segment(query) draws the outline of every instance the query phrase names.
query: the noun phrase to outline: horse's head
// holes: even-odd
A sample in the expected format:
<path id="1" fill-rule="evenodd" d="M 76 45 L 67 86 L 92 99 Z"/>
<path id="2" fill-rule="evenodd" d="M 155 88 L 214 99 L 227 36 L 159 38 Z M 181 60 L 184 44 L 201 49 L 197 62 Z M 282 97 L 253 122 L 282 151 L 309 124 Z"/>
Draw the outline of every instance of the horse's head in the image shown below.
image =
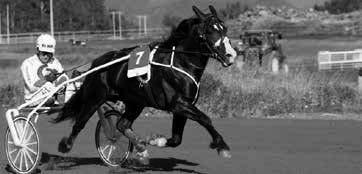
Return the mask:
<path id="1" fill-rule="evenodd" d="M 202 22 L 196 26 L 196 30 L 198 35 L 201 39 L 206 45 L 208 49 L 215 59 L 222 63 L 222 65 L 226 67 L 232 65 L 236 56 L 236 51 L 232 47 L 229 39 L 227 36 L 227 28 L 224 24 L 222 20 L 218 17 L 217 13 L 213 6 L 208 6 L 212 14 L 205 14 L 197 8 L 198 7 L 193 6 L 193 10 L 197 16 Z"/>

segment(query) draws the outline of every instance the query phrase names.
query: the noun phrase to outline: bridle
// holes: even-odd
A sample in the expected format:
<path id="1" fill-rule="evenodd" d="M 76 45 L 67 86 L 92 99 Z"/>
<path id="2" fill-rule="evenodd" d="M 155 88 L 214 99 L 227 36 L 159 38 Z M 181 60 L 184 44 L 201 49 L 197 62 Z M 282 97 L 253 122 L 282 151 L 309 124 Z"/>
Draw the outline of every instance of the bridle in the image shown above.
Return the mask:
<path id="1" fill-rule="evenodd" d="M 198 34 L 200 41 L 200 43 L 206 47 L 208 51 L 207 52 L 195 51 L 174 50 L 173 49 L 165 48 L 158 48 L 158 50 L 164 53 L 168 53 L 175 52 L 173 53 L 192 54 L 199 55 L 207 57 L 213 58 L 222 62 L 224 61 L 221 59 L 226 59 L 226 57 L 213 45 L 216 43 L 213 43 L 206 37 L 207 33 L 207 27 L 211 27 L 212 18 L 217 19 L 215 20 L 221 21 L 221 20 L 212 16 L 210 16 L 210 20 L 209 18 L 206 22 L 203 22 L 199 24 L 197 24 L 196 29 L 197 31 L 198 29 Z M 224 39 L 225 39 L 226 27 L 222 25 L 224 27 L 224 30 L 217 30 L 222 37 L 220 39 L 220 43 L 223 43 Z M 218 23 L 213 23 L 216 24 L 222 24 Z"/>
<path id="2" fill-rule="evenodd" d="M 201 40 L 201 44 L 205 45 L 206 47 L 209 51 L 210 57 L 222 62 L 223 65 L 227 66 L 225 62 L 226 59 L 227 61 L 227 57 L 224 54 L 219 51 L 218 47 L 220 47 L 224 42 L 226 35 L 227 31 L 227 27 L 223 25 L 222 21 L 216 16 L 211 15 L 206 18 L 206 20 L 196 26 L 199 28 L 197 29 L 199 33 L 198 33 Z M 216 41 L 220 42 L 220 46 L 215 46 L 215 43 L 214 43 L 207 38 L 207 34 L 210 29 L 211 27 L 211 30 L 215 30 L 221 37 L 219 38 L 221 39 Z"/>

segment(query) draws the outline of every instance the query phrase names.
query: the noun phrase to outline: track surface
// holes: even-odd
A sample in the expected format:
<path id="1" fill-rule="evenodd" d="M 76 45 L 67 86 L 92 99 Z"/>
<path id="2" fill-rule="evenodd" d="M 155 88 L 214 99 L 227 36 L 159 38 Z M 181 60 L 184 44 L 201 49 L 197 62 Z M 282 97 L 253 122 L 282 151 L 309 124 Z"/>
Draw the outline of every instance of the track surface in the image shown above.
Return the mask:
<path id="1" fill-rule="evenodd" d="M 94 133 L 97 116 L 94 116 L 78 138 L 72 151 L 65 155 L 57 152 L 57 145 L 62 136 L 69 134 L 71 126 L 69 122 L 53 125 L 47 122 L 50 118 L 40 118 L 37 127 L 40 135 L 43 160 L 47 157 L 51 156 L 55 159 L 67 158 L 69 162 L 56 162 L 52 166 L 50 161 L 39 167 L 43 173 L 51 174 L 64 173 L 85 173 L 89 174 L 108 173 L 124 174 L 141 173 L 177 173 L 250 174 L 339 174 L 344 173 L 353 174 L 362 172 L 362 122 L 352 121 L 295 120 L 256 120 L 234 119 L 214 119 L 213 123 L 223 136 L 232 149 L 232 159 L 221 159 L 215 151 L 208 148 L 210 138 L 204 129 L 192 121 L 188 121 L 182 145 L 175 149 L 161 149 L 149 147 L 151 157 L 149 166 L 142 168 L 130 168 L 126 169 L 120 168 L 112 169 L 103 165 L 97 155 L 94 140 Z M 170 136 L 171 119 L 167 118 L 160 119 L 154 118 L 136 120 L 135 130 L 142 135 L 147 135 L 151 133 L 162 133 Z M 1 147 L 1 166 L 0 173 L 8 173 L 3 169 L 7 163 L 2 142 Z M 0 124 L 1 131 L 5 132 L 6 124 L 4 119 Z M 4 142 L 4 135 L 1 135 L 1 141 Z"/>

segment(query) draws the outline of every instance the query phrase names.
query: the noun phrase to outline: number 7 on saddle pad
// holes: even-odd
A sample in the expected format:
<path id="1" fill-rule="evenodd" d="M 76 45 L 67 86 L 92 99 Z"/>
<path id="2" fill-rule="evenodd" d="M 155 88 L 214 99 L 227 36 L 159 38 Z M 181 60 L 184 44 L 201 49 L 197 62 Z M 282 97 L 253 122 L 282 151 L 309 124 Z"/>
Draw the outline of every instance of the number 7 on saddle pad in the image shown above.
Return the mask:
<path id="1" fill-rule="evenodd" d="M 130 78 L 139 76 L 150 73 L 150 66 L 149 62 L 150 56 L 150 50 L 148 46 L 142 46 L 135 49 L 130 53 L 130 57 L 128 61 L 128 68 L 127 77 Z"/>

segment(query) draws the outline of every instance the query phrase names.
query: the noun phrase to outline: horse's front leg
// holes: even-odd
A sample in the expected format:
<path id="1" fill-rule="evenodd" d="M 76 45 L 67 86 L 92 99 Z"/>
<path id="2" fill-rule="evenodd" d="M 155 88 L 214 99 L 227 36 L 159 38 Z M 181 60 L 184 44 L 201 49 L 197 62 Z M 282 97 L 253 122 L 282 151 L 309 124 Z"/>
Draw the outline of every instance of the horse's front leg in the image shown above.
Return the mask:
<path id="1" fill-rule="evenodd" d="M 187 119 L 188 118 L 181 115 L 175 114 L 173 115 L 172 130 L 172 137 L 168 139 L 167 138 L 166 146 L 169 147 L 176 147 L 180 145 L 182 141 L 182 137 L 183 135 L 184 129 Z"/>
<path id="2" fill-rule="evenodd" d="M 174 114 L 173 116 L 172 129 L 172 134 L 171 138 L 168 139 L 163 135 L 156 134 L 149 137 L 147 139 L 148 144 L 158 147 L 176 147 L 180 145 L 182 141 L 182 138 L 184 129 L 187 119 L 188 118 L 181 115 Z"/>
<path id="3" fill-rule="evenodd" d="M 175 107 L 173 112 L 177 114 L 177 115 L 181 115 L 189 119 L 193 120 L 197 122 L 201 125 L 208 131 L 212 138 L 212 142 L 210 144 L 210 148 L 215 149 L 216 149 L 221 156 L 227 158 L 231 158 L 230 148 L 229 147 L 225 142 L 222 137 L 214 127 L 210 118 L 195 106 L 189 102 L 183 101 L 185 100 L 180 99 Z"/>

